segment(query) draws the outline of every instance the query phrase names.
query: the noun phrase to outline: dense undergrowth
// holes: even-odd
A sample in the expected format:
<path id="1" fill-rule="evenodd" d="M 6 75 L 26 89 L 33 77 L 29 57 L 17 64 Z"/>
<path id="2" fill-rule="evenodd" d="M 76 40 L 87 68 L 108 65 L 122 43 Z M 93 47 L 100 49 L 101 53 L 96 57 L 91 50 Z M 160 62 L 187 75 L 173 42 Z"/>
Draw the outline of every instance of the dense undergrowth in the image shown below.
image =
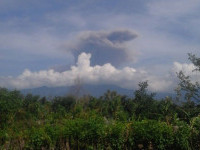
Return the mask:
<path id="1" fill-rule="evenodd" d="M 110 150 L 110 149 L 117 150 L 153 149 L 158 150 L 177 150 L 200 149 L 200 105 L 191 101 L 183 102 L 178 102 L 169 97 L 160 100 L 156 100 L 153 94 L 147 92 L 147 83 L 140 83 L 139 88 L 133 94 L 134 98 L 130 98 L 120 95 L 115 92 L 107 91 L 102 97 L 96 98 L 91 96 L 73 97 L 75 96 L 55 97 L 51 101 L 44 97 L 42 98 L 29 94 L 25 96 L 21 95 L 19 91 L 12 91 L 2 88 L 0 90 L 0 149 L 58 149 L 99 150 L 103 149 Z"/>

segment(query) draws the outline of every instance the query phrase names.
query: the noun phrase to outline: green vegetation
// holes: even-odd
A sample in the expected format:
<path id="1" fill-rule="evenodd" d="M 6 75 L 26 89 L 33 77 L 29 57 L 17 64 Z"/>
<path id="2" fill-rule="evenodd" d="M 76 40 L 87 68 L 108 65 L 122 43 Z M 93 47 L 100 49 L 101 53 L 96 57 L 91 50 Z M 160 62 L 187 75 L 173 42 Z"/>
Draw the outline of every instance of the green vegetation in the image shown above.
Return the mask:
<path id="1" fill-rule="evenodd" d="M 17 91 L 9 91 L 5 89 L 0 89 L 0 141 L 1 149 L 87 149 L 164 149 L 200 149 L 200 115 L 200 105 L 190 102 L 185 102 L 181 104 L 175 104 L 171 98 L 166 98 L 159 101 L 154 99 L 153 94 L 148 94 L 146 90 L 147 88 L 147 82 L 141 83 L 139 89 L 135 91 L 135 98 L 131 99 L 124 96 L 119 95 L 115 92 L 107 91 L 102 97 L 98 98 L 89 96 L 80 98 L 78 99 L 72 96 L 60 97 L 56 97 L 51 101 L 47 101 L 46 98 L 39 98 L 38 96 L 28 95 L 24 97 Z"/>
<path id="2" fill-rule="evenodd" d="M 168 97 L 161 100 L 156 100 L 153 93 L 148 93 L 148 82 L 139 83 L 139 88 L 133 93 L 135 98 L 130 98 L 120 95 L 113 91 L 108 91 L 102 96 L 98 98 L 90 96 L 76 97 L 72 96 L 60 97 L 56 97 L 50 100 L 29 94 L 25 96 L 21 95 L 19 91 L 12 91 L 2 88 L 0 90 L 0 149 L 28 149 L 32 150 L 43 149 L 53 149 L 102 150 L 133 150 L 137 149 L 162 150 L 195 150 L 200 149 L 200 120 L 199 87 L 197 83 L 191 83 L 190 79 L 181 72 L 179 77 L 180 81 L 178 94 L 180 94 L 183 89 L 186 101 L 181 102 Z M 192 61 L 199 66 L 194 55 L 190 55 Z M 197 102 L 193 102 L 190 98 L 195 98 Z"/>

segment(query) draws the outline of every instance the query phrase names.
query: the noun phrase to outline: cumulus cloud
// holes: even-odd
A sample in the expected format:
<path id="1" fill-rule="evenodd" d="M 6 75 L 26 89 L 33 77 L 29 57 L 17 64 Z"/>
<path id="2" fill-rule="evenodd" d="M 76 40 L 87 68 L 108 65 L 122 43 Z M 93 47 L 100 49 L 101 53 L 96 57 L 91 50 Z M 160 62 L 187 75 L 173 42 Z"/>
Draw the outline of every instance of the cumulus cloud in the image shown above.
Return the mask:
<path id="1" fill-rule="evenodd" d="M 44 86 L 54 87 L 59 86 L 69 86 L 73 85 L 75 80 L 78 78 L 85 84 L 111 84 L 130 89 L 135 89 L 139 82 L 149 80 L 150 84 L 149 88 L 153 91 L 163 91 L 168 89 L 171 83 L 167 80 L 163 78 L 158 78 L 154 76 L 148 74 L 146 71 L 129 67 L 125 67 L 121 69 L 118 69 L 109 63 L 103 65 L 99 65 L 91 66 L 90 61 L 91 57 L 91 53 L 82 53 L 78 56 L 78 60 L 76 65 L 72 66 L 71 69 L 67 70 L 63 72 L 58 72 L 52 69 L 48 70 L 44 70 L 37 72 L 31 72 L 30 70 L 26 69 L 22 74 L 17 77 L 0 77 L 0 84 L 6 87 L 21 89 L 26 88 L 30 88 Z"/>
<path id="2" fill-rule="evenodd" d="M 132 49 L 129 48 L 127 44 L 133 40 L 138 36 L 136 33 L 131 30 L 125 29 L 117 29 L 119 30 L 107 31 L 85 31 L 79 34 L 74 41 L 69 44 L 67 44 L 66 49 L 70 51 L 74 54 L 76 58 L 82 52 L 91 53 L 93 57 L 91 59 L 91 64 L 94 65 L 102 65 L 106 63 L 110 63 L 115 66 L 117 66 L 123 63 L 130 61 L 134 61 L 136 56 L 136 50 Z"/>

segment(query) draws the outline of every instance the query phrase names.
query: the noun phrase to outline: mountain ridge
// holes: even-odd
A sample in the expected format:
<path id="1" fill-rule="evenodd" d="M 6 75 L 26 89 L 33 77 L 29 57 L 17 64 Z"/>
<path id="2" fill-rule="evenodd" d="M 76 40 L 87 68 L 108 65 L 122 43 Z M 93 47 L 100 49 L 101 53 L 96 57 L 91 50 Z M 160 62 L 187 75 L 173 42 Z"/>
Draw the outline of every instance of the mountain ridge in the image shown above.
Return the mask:
<path id="1" fill-rule="evenodd" d="M 54 87 L 50 87 L 44 86 L 36 88 L 24 89 L 20 90 L 23 95 L 29 94 L 38 95 L 42 97 L 51 97 L 60 96 L 64 96 L 68 95 L 73 94 L 81 96 L 86 95 L 90 95 L 95 97 L 99 97 L 103 95 L 107 90 L 114 91 L 121 95 L 125 95 L 129 97 L 134 97 L 134 89 L 132 90 L 119 87 L 115 85 L 91 85 L 87 84 L 89 85 L 77 86 L 70 86 Z M 176 95 L 173 93 L 156 93 L 156 96 L 154 97 L 161 99 L 166 97 L 167 96 L 175 97 L 174 96 Z"/>

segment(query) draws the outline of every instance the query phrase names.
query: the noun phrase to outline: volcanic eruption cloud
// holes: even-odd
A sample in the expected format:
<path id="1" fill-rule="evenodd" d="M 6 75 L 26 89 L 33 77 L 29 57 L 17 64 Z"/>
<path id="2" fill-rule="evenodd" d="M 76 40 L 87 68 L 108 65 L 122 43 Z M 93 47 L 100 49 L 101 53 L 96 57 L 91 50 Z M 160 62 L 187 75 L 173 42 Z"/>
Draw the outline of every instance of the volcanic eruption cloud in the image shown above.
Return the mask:
<path id="1" fill-rule="evenodd" d="M 69 42 L 74 44 L 67 45 L 67 50 L 70 46 L 70 51 L 74 54 L 75 58 L 78 58 L 78 55 L 83 52 L 92 54 L 91 62 L 91 65 L 102 65 L 108 63 L 110 63 L 115 66 L 118 66 L 125 63 L 130 61 L 134 61 L 137 53 L 134 49 L 132 49 L 127 45 L 131 42 L 136 38 L 139 36 L 134 32 L 134 31 L 126 29 L 119 29 L 121 30 L 105 31 L 86 31 L 79 34 L 76 38 L 75 42 Z"/>

